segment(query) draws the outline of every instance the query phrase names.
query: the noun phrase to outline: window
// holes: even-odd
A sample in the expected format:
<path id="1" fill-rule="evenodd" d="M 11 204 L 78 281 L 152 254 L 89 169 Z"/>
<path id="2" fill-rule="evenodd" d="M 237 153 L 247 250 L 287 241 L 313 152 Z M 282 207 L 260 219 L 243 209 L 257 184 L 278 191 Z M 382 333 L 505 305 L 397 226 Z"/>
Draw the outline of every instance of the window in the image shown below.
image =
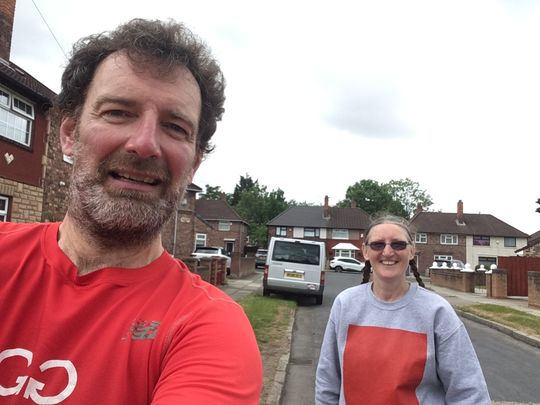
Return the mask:
<path id="1" fill-rule="evenodd" d="M 319 237 L 319 228 L 304 228 L 304 237 Z"/>
<path id="2" fill-rule="evenodd" d="M 489 236 L 475 235 L 473 237 L 473 245 L 478 246 L 490 246 L 490 238 Z"/>
<path id="3" fill-rule="evenodd" d="M 8 198 L 4 196 L 0 196 L 0 221 L 2 222 L 7 222 L 9 204 L 9 200 Z"/>
<path id="4" fill-rule="evenodd" d="M 232 223 L 230 222 L 220 221 L 218 225 L 218 230 L 221 231 L 230 231 Z"/>
<path id="5" fill-rule="evenodd" d="M 335 256 L 338 257 L 354 257 L 354 253 L 350 250 L 336 250 L 335 252 Z"/>
<path id="6" fill-rule="evenodd" d="M 449 255 L 434 255 L 434 262 L 438 262 L 438 266 L 442 266 L 444 262 L 445 263 L 446 263 L 448 267 L 453 259 L 453 256 Z"/>
<path id="7" fill-rule="evenodd" d="M 349 234 L 348 229 L 333 229 L 332 232 L 332 238 L 335 239 L 344 239 L 348 240 L 349 238 Z"/>
<path id="8" fill-rule="evenodd" d="M 207 246 L 206 245 L 206 234 L 202 234 L 198 233 L 196 234 L 195 243 L 196 247 L 202 246 L 201 247 Z"/>
<path id="9" fill-rule="evenodd" d="M 516 238 L 512 237 L 505 237 L 504 240 L 504 247 L 516 247 Z"/>
<path id="10" fill-rule="evenodd" d="M 277 227 L 276 228 L 276 236 L 283 236 L 283 237 L 287 236 L 287 227 L 279 226 Z"/>
<path id="11" fill-rule="evenodd" d="M 427 234 L 425 233 L 419 233 L 415 234 L 415 243 L 424 244 L 428 243 L 427 242 Z"/>
<path id="12" fill-rule="evenodd" d="M 480 267 L 480 265 L 484 265 L 485 270 L 489 270 L 491 266 L 492 265 L 497 263 L 497 258 L 495 257 L 480 257 L 478 258 L 479 264 L 478 262 L 478 267 Z"/>
<path id="13" fill-rule="evenodd" d="M 31 138 L 32 125 L 34 118 L 34 108 L 32 104 L 12 94 L 5 89 L 0 87 L 0 136 L 11 140 L 26 146 L 30 146 Z"/>
<path id="14" fill-rule="evenodd" d="M 458 244 L 458 236 L 453 234 L 441 234 L 440 237 L 440 242 L 441 244 L 456 245 Z"/>

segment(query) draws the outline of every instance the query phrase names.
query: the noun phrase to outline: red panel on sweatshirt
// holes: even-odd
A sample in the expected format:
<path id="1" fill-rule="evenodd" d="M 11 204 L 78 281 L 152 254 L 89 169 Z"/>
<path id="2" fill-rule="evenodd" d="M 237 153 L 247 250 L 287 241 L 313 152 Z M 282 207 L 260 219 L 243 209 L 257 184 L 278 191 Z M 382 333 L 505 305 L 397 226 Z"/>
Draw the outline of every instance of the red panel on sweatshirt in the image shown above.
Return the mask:
<path id="1" fill-rule="evenodd" d="M 426 363 L 427 343 L 427 338 L 425 334 L 390 328 L 367 326 L 350 325 L 343 357 L 343 379 L 345 399 L 348 404 L 419 404 L 415 392 L 422 380 Z"/>

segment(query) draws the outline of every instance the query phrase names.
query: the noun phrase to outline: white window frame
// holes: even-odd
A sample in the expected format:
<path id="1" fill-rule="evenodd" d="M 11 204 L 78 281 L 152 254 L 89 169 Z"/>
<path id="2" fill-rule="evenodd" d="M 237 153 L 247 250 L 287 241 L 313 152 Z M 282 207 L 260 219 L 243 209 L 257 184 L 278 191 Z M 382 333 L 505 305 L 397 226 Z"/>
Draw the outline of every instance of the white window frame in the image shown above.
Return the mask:
<path id="1" fill-rule="evenodd" d="M 443 245 L 457 245 L 458 243 L 458 235 L 454 234 L 441 234 L 440 237 L 440 244 Z"/>
<path id="2" fill-rule="evenodd" d="M 320 237 L 320 228 L 310 227 L 304 227 L 304 237 L 307 237 L 316 238 Z M 313 234 L 310 233 L 312 232 L 307 233 L 306 234 L 306 230 L 313 230 Z"/>
<path id="3" fill-rule="evenodd" d="M 5 97 L 2 103 L 0 100 L 0 113 L 5 112 L 6 116 L 4 120 L 0 120 L 0 136 L 27 147 L 30 147 L 32 140 L 32 132 L 35 115 L 34 114 L 35 108 L 33 103 L 26 99 L 15 94 L 4 87 L 0 86 L 0 91 Z M 19 128 L 13 120 L 17 119 L 21 123 L 26 123 L 26 124 L 24 129 Z M 30 111 L 15 106 L 16 102 L 20 103 L 27 107 Z"/>
<path id="4" fill-rule="evenodd" d="M 218 226 L 218 231 L 229 231 L 231 230 L 232 222 L 228 221 L 219 221 Z"/>
<path id="5" fill-rule="evenodd" d="M 347 229 L 332 229 L 332 239 L 336 239 L 347 240 L 349 239 L 349 230 Z"/>
<path id="6" fill-rule="evenodd" d="M 4 209 L 0 209 L 0 222 L 7 222 L 8 215 L 9 209 L 9 198 L 5 196 L 0 196 L 0 201 L 2 201 L 6 204 L 4 204 Z"/>
<path id="7" fill-rule="evenodd" d="M 202 247 L 206 247 L 207 241 L 207 235 L 205 234 L 200 233 L 196 233 L 195 238 L 195 247 L 202 246 Z M 199 243 L 202 242 L 202 244 Z"/>
<path id="8" fill-rule="evenodd" d="M 427 244 L 427 234 L 425 233 L 416 233 L 415 236 L 415 243 L 418 244 Z"/>
<path id="9" fill-rule="evenodd" d="M 276 229 L 276 236 L 283 236 L 281 237 L 287 236 L 287 227 L 283 226 L 277 226 Z"/>

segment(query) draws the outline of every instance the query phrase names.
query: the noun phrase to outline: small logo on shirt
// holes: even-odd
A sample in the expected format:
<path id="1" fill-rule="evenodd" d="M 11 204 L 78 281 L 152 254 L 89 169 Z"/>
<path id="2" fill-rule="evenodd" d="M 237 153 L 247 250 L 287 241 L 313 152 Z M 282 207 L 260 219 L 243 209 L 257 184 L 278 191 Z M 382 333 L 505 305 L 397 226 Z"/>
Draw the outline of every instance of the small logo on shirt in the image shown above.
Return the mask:
<path id="1" fill-rule="evenodd" d="M 157 321 L 152 321 L 150 322 L 142 320 L 135 320 L 132 324 L 130 329 L 131 333 L 131 340 L 141 340 L 154 339 L 157 333 L 158 328 L 161 322 Z"/>

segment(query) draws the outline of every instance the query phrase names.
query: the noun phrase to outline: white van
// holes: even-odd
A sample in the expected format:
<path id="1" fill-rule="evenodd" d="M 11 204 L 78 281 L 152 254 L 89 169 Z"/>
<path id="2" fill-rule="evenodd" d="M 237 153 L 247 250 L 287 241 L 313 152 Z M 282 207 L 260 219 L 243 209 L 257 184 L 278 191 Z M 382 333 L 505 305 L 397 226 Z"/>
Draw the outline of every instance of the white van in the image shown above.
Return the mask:
<path id="1" fill-rule="evenodd" d="M 269 245 L 263 279 L 263 295 L 267 296 L 272 292 L 284 292 L 315 296 L 317 305 L 322 305 L 324 288 L 325 268 L 325 243 L 317 241 L 271 237 Z"/>

